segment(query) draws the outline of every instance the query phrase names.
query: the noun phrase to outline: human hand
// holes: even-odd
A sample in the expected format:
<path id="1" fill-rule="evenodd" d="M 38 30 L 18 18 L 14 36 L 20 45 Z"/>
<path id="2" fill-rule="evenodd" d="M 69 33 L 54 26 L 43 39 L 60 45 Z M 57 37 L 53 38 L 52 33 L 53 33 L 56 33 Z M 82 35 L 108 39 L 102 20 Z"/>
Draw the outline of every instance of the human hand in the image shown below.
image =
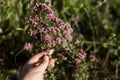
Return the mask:
<path id="1" fill-rule="evenodd" d="M 46 70 L 48 66 L 52 66 L 53 68 L 55 60 L 53 59 L 49 59 L 48 55 L 52 55 L 54 51 L 55 50 L 49 50 L 47 51 L 46 51 L 39 53 L 35 55 L 30 59 L 29 60 L 23 67 L 21 73 L 19 77 L 19 80 L 43 80 L 44 75 L 45 71 Z"/>

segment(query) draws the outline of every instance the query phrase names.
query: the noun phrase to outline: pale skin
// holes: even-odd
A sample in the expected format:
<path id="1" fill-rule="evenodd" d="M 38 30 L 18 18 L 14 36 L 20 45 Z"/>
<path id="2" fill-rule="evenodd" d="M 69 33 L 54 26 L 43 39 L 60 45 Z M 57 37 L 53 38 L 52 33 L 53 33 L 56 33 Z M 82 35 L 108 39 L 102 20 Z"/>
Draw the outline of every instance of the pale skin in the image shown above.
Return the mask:
<path id="1" fill-rule="evenodd" d="M 48 66 L 54 67 L 54 64 L 55 60 L 54 59 L 50 59 L 49 56 L 53 54 L 54 50 L 49 50 L 47 51 L 46 51 L 39 53 L 35 55 L 30 59 L 28 61 L 23 67 L 20 74 L 19 79 L 20 80 L 44 80 L 44 78 L 45 70 L 46 70 Z"/>

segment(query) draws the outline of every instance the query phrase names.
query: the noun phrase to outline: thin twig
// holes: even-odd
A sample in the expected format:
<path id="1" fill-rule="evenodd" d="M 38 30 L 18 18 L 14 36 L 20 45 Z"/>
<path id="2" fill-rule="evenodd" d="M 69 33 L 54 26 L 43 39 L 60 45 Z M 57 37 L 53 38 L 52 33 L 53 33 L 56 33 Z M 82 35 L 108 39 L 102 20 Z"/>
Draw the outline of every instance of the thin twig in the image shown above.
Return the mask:
<path id="1" fill-rule="evenodd" d="M 107 53 L 106 57 L 102 66 L 103 69 L 108 66 L 105 66 L 108 64 L 108 60 L 109 60 L 110 53 L 112 53 L 111 48 L 113 47 L 110 47 Z"/>
<path id="2" fill-rule="evenodd" d="M 20 50 L 15 56 L 15 62 L 16 66 L 18 66 L 17 61 L 16 62 L 17 57 L 24 49 L 24 48 Z"/>
<path id="3" fill-rule="evenodd" d="M 92 21 L 92 20 L 86 7 L 84 7 L 84 9 L 86 13 L 89 20 L 90 27 L 92 32 L 92 37 L 94 49 L 94 52 L 96 50 L 95 37 L 94 27 Z"/>
<path id="4" fill-rule="evenodd" d="M 120 78 L 119 77 L 118 73 L 119 75 L 119 70 L 120 60 L 116 65 L 115 76 L 116 79 Z"/>

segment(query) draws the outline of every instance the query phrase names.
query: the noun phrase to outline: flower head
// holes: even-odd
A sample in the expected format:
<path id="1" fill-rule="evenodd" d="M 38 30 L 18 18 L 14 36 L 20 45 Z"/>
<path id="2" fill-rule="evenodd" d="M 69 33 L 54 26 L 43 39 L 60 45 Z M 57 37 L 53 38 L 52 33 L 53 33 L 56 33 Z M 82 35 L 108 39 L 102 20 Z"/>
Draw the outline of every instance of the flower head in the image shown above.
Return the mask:
<path id="1" fill-rule="evenodd" d="M 26 50 L 31 50 L 33 46 L 31 43 L 25 43 L 24 48 Z"/>
<path id="2" fill-rule="evenodd" d="M 57 44 L 61 44 L 62 40 L 62 38 L 58 37 L 56 39 Z"/>
<path id="3" fill-rule="evenodd" d="M 94 55 L 90 55 L 90 61 L 93 62 L 97 62 L 98 60 L 97 59 Z"/>
<path id="4" fill-rule="evenodd" d="M 81 49 L 80 53 L 78 53 L 77 57 L 83 60 L 86 58 L 87 54 L 82 50 Z"/>
<path id="5" fill-rule="evenodd" d="M 48 19 L 51 20 L 51 21 L 55 19 L 55 17 L 53 13 L 51 14 L 47 14 Z"/>
<path id="6" fill-rule="evenodd" d="M 80 43 L 78 39 L 76 39 L 75 41 L 75 45 L 76 44 Z"/>
<path id="7" fill-rule="evenodd" d="M 49 48 L 52 46 L 52 40 L 51 36 L 47 35 L 46 34 L 45 39 L 46 47 Z"/>
<path id="8" fill-rule="evenodd" d="M 75 61 L 75 65 L 78 66 L 82 63 L 81 62 L 79 58 L 76 58 Z"/>

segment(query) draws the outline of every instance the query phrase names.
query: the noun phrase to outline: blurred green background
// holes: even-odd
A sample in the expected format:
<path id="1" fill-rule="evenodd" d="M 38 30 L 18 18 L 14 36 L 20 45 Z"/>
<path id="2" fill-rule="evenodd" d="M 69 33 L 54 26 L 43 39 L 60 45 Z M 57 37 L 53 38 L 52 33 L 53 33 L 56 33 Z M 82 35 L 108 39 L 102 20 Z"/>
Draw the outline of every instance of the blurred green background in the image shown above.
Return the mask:
<path id="1" fill-rule="evenodd" d="M 84 45 L 86 53 L 92 53 L 96 56 L 99 61 L 99 63 L 95 65 L 95 70 L 89 70 L 90 76 L 89 80 L 119 80 L 120 78 L 120 21 L 120 0 L 52 0 L 52 7 L 54 10 L 56 15 L 62 19 L 66 22 L 69 22 L 74 30 L 74 34 L 75 33 L 79 34 L 79 37 L 81 45 Z M 32 5 L 29 3 L 33 1 L 38 2 L 42 2 L 45 0 L 0 0 L 0 80 L 17 80 L 17 77 L 20 69 L 23 65 L 33 53 L 29 51 L 23 51 L 17 56 L 16 61 L 18 65 L 16 66 L 15 62 L 15 58 L 16 54 L 20 52 L 23 48 L 24 44 L 28 41 L 29 41 L 29 36 L 27 30 L 29 27 L 28 23 L 27 25 L 27 20 L 31 12 Z"/>

